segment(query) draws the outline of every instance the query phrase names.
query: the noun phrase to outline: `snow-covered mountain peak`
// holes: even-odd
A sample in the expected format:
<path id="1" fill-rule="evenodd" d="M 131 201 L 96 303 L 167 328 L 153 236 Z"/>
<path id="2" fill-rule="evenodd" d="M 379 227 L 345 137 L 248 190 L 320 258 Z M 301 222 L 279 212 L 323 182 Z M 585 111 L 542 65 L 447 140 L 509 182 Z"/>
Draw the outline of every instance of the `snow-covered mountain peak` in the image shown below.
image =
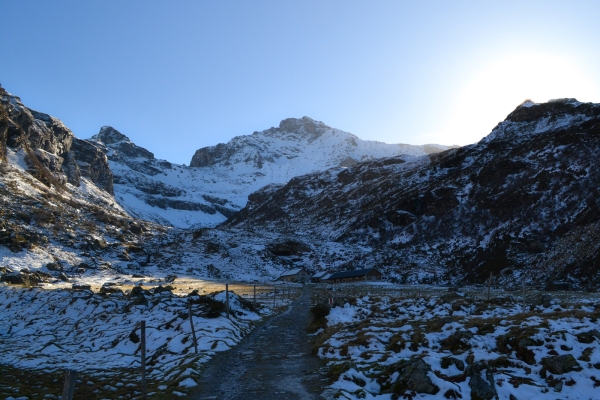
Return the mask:
<path id="1" fill-rule="evenodd" d="M 123 155 L 127 157 L 139 157 L 152 160 L 154 159 L 154 154 L 146 149 L 138 146 L 130 140 L 127 136 L 110 126 L 103 126 L 98 134 L 92 136 L 91 140 L 94 141 L 99 142 L 105 145 L 110 149 L 114 151 L 114 153 L 109 155 L 116 156 Z"/>
<path id="2" fill-rule="evenodd" d="M 263 132 L 267 136 L 278 137 L 282 139 L 295 139 L 313 141 L 325 133 L 333 129 L 322 122 L 314 120 L 311 118 L 305 116 L 299 119 L 295 118 L 288 118 L 281 121 L 278 128 L 272 128 Z"/>
<path id="3" fill-rule="evenodd" d="M 92 139 L 99 141 L 107 145 L 113 144 L 121 142 L 127 142 L 132 143 L 128 137 L 117 130 L 110 126 L 103 126 L 98 134 L 93 136 Z"/>
<path id="4" fill-rule="evenodd" d="M 491 133 L 479 142 L 489 144 L 504 141 L 516 141 L 526 139 L 530 136 L 543 134 L 558 129 L 568 126 L 580 124 L 597 115 L 598 105 L 593 103 L 582 103 L 573 98 L 563 98 L 551 100 L 545 103 L 537 103 L 527 100 L 521 104 L 493 129 Z"/>

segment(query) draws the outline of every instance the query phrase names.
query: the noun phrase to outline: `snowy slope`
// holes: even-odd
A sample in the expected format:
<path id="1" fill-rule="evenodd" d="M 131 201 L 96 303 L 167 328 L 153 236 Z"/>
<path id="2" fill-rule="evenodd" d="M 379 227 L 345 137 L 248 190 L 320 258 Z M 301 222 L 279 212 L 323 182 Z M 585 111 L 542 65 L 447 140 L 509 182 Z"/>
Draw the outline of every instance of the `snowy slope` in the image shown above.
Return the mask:
<path id="1" fill-rule="evenodd" d="M 372 252 L 347 257 L 346 268 L 377 267 L 405 282 L 484 282 L 492 271 L 495 277 L 504 283 L 519 287 L 525 280 L 550 287 L 594 287 L 600 283 L 600 250 L 598 239 L 600 216 L 598 153 L 600 149 L 600 105 L 563 99 L 541 104 L 526 104 L 517 108 L 485 138 L 476 144 L 425 157 L 396 157 L 365 162 L 346 168 L 338 168 L 294 178 L 285 186 L 252 194 L 248 206 L 227 222 L 226 227 L 302 234 L 316 244 L 319 240 L 345 243 L 349 249 L 359 244 L 372 248 Z"/>
<path id="2" fill-rule="evenodd" d="M 449 149 L 445 146 L 435 145 L 414 146 L 361 140 L 356 136 L 305 117 L 301 119 L 287 119 L 281 122 L 280 126 L 250 135 L 236 137 L 228 143 L 201 149 L 196 152 L 189 167 L 155 159 L 152 153 L 135 145 L 129 138 L 110 127 L 105 127 L 89 141 L 103 148 L 107 155 L 114 178 L 115 198 L 132 216 L 180 228 L 215 226 L 246 205 L 248 195 L 269 184 L 284 184 L 294 177 L 339 166 L 346 167 L 361 161 L 404 154 L 418 156 Z"/>

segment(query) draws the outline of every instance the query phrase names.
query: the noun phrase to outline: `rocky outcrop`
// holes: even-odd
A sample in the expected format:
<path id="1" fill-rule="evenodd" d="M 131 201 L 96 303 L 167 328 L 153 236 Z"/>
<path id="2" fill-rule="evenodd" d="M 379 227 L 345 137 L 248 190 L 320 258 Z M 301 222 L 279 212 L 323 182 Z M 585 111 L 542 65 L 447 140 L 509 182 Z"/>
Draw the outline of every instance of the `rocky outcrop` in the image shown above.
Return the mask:
<path id="1" fill-rule="evenodd" d="M 465 372 L 470 377 L 469 384 L 471 391 L 471 398 L 474 400 L 487 400 L 498 399 L 498 395 L 495 386 L 494 376 L 492 370 L 484 360 L 479 362 L 476 362 L 469 366 Z M 482 376 L 485 370 L 485 380 Z"/>
<path id="2" fill-rule="evenodd" d="M 220 162 L 225 161 L 231 156 L 236 153 L 234 149 L 228 147 L 224 144 L 217 144 L 219 145 L 208 147 L 202 148 L 196 151 L 190 163 L 190 167 L 208 167 L 216 164 Z"/>
<path id="3" fill-rule="evenodd" d="M 35 171 L 39 168 L 44 168 L 48 171 L 37 171 L 37 176 L 43 176 L 60 185 L 69 182 L 76 184 L 77 170 L 72 170 L 76 167 L 71 163 L 66 164 L 63 171 L 63 164 L 70 150 L 75 135 L 59 120 L 46 114 L 35 111 L 24 106 L 19 98 L 0 88 L 0 101 L 2 108 L 0 115 L 0 149 L 4 155 L 7 147 L 15 149 L 24 148 L 28 154 L 31 169 Z M 46 172 L 52 174 L 52 179 Z M 30 158 L 35 156 L 35 160 Z"/>
<path id="4" fill-rule="evenodd" d="M 564 374 L 568 372 L 575 371 L 580 371 L 583 369 L 576 360 L 573 355 L 569 354 L 564 355 L 560 355 L 547 357 L 543 358 L 541 363 L 544 370 L 546 370 L 552 374 L 559 375 Z"/>
<path id="5" fill-rule="evenodd" d="M 154 154 L 144 148 L 138 146 L 131 142 L 129 138 L 110 126 L 103 126 L 97 135 L 93 136 L 92 139 L 103 143 L 118 153 L 127 157 L 138 158 L 154 159 Z"/>
<path id="6" fill-rule="evenodd" d="M 105 157 L 101 151 L 94 151 L 91 144 L 74 137 L 73 133 L 58 119 L 25 107 L 19 98 L 0 88 L 0 96 L 2 107 L 0 114 L 0 149 L 4 155 L 7 147 L 15 149 L 22 148 L 27 152 L 29 166 L 32 171 L 36 171 L 36 176 L 46 183 L 50 182 L 63 185 L 67 182 L 79 187 L 81 174 L 90 178 L 102 188 L 112 194 L 112 176 Z M 46 171 L 39 171 L 40 168 Z M 51 173 L 51 177 L 46 172 Z"/>
<path id="7" fill-rule="evenodd" d="M 433 383 L 428 375 L 431 371 L 431 367 L 423 359 L 417 358 L 411 359 L 404 359 L 388 366 L 385 371 L 383 377 L 379 379 L 383 384 L 382 388 L 384 392 L 390 391 L 397 394 L 402 395 L 406 392 L 414 391 L 414 392 L 434 395 L 441 389 Z"/>
<path id="8" fill-rule="evenodd" d="M 88 178 L 98 186 L 111 194 L 114 194 L 113 179 L 113 174 L 110 168 L 106 154 L 97 146 L 90 141 L 74 138 L 72 146 L 71 158 L 76 159 L 76 166 L 82 176 Z M 69 170 L 74 170 L 72 166 Z"/>
<path id="9" fill-rule="evenodd" d="M 5 111 L 4 104 L 0 102 L 0 160 L 4 160 L 6 155 L 6 149 L 8 133 L 9 125 L 9 118 L 7 112 Z M 3 90 L 0 86 L 0 96 Z"/>

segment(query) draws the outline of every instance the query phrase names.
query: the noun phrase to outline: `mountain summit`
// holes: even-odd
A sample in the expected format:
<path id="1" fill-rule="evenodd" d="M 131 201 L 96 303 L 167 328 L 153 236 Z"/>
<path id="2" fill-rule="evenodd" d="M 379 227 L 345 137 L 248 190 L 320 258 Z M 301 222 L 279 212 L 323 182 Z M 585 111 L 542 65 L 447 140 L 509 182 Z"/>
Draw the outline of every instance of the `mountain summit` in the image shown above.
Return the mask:
<path id="1" fill-rule="evenodd" d="M 248 205 L 227 223 L 228 227 L 262 229 L 269 232 L 295 232 L 316 241 L 345 243 L 345 253 L 354 254 L 343 267 L 349 269 L 375 266 L 401 281 L 449 284 L 483 282 L 491 272 L 502 284 L 520 287 L 525 280 L 549 287 L 593 287 L 600 284 L 600 240 L 600 203 L 598 192 L 600 185 L 600 167 L 597 155 L 600 151 L 600 105 L 568 99 L 560 99 L 541 104 L 527 103 L 518 107 L 486 137 L 476 144 L 420 158 L 395 157 L 359 163 L 349 168 L 339 168 L 295 178 L 276 190 L 263 190 L 251 195 Z"/>
<path id="2" fill-rule="evenodd" d="M 361 161 L 404 154 L 418 156 L 434 151 L 443 151 L 449 147 L 436 145 L 417 146 L 388 144 L 362 140 L 354 135 L 331 127 L 307 117 L 299 119 L 290 118 L 282 121 L 278 127 L 249 135 L 236 137 L 227 143 L 200 149 L 195 153 L 189 167 L 156 159 L 151 152 L 133 143 L 128 137 L 111 127 L 105 126 L 88 141 L 105 150 L 114 176 L 114 190 L 117 201 L 133 216 L 166 225 L 184 228 L 213 226 L 224 221 L 245 206 L 249 195 L 267 185 L 282 185 L 297 176 L 334 167 L 348 167 Z"/>
<path id="3" fill-rule="evenodd" d="M 428 145 L 416 146 L 404 144 L 388 144 L 381 142 L 362 140 L 353 134 L 334 128 L 305 116 L 299 119 L 289 118 L 281 121 L 278 128 L 273 127 L 261 132 L 255 132 L 249 136 L 237 136 L 228 143 L 202 148 L 196 151 L 190 163 L 190 167 L 230 166 L 234 164 L 251 164 L 260 171 L 265 164 L 269 164 L 267 168 L 275 169 L 278 176 L 286 179 L 275 181 L 280 183 L 302 174 L 339 166 L 347 167 L 361 161 L 377 158 L 394 156 L 402 154 L 416 156 L 443 151 L 455 146 Z"/>

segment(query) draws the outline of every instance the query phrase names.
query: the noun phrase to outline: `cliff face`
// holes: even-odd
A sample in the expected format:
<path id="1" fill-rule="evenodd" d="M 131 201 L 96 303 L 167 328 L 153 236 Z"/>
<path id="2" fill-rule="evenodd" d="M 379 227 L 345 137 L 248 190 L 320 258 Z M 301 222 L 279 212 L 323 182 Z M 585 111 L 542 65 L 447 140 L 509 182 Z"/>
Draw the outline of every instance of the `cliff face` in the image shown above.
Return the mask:
<path id="1" fill-rule="evenodd" d="M 108 159 L 103 150 L 90 141 L 74 138 L 72 145 L 72 152 L 77 168 L 80 172 L 81 176 L 91 179 L 97 186 L 105 190 L 112 195 L 114 195 L 113 174 L 109 166 Z"/>
<path id="2" fill-rule="evenodd" d="M 27 161 L 30 168 L 45 183 L 63 185 L 67 182 L 75 186 L 79 186 L 82 173 L 80 165 L 84 168 L 83 175 L 89 178 L 112 195 L 112 175 L 105 156 L 99 154 L 91 155 L 95 152 L 83 141 L 74 137 L 73 133 L 58 119 L 43 113 L 35 111 L 24 106 L 19 98 L 0 88 L 0 101 L 2 105 L 2 113 L 0 124 L 0 144 L 3 155 L 7 147 L 16 150 L 22 149 L 27 155 Z"/>

